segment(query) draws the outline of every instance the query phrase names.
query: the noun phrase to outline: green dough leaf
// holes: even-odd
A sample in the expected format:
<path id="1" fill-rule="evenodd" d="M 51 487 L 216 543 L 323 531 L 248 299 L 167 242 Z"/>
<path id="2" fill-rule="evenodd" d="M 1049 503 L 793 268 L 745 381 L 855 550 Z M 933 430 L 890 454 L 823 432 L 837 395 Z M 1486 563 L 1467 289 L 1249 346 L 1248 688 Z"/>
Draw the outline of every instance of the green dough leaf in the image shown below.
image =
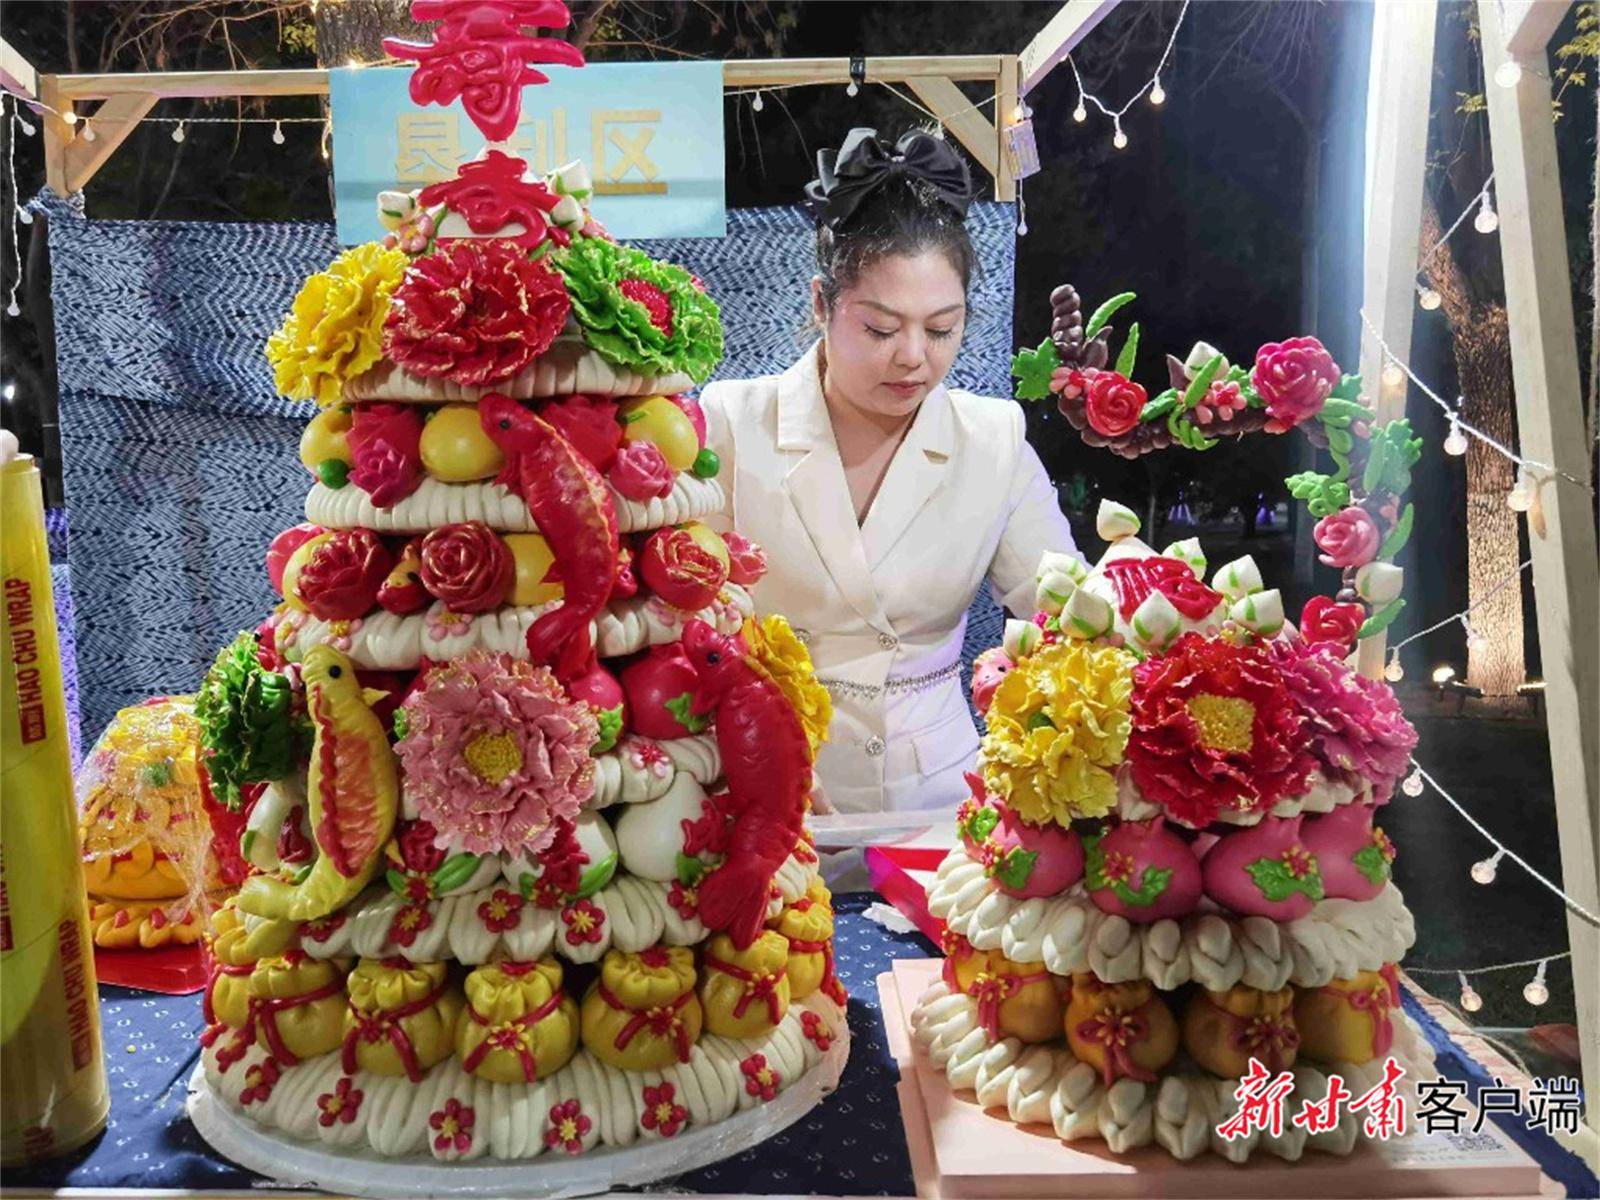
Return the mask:
<path id="1" fill-rule="evenodd" d="M 1354 450 L 1354 438 L 1348 429 L 1331 427 L 1326 430 L 1330 451 L 1338 453 L 1348 455 Z"/>
<path id="2" fill-rule="evenodd" d="M 1093 339 L 1119 309 L 1135 299 L 1137 294 L 1131 291 L 1115 295 L 1103 303 L 1093 312 L 1084 328 L 1084 337 L 1086 341 Z"/>
<path id="3" fill-rule="evenodd" d="M 1134 322 L 1130 327 L 1123 348 L 1116 361 L 1115 370 L 1126 378 L 1131 378 L 1139 346 L 1140 334 L 1138 322 Z"/>
<path id="4" fill-rule="evenodd" d="M 1342 510 L 1350 502 L 1350 489 L 1346 483 L 1314 471 L 1307 471 L 1288 477 L 1285 482 L 1292 496 L 1306 503 L 1311 516 L 1321 518 Z"/>
<path id="5" fill-rule="evenodd" d="M 433 873 L 431 879 L 435 892 L 441 894 L 459 887 L 467 881 L 477 869 L 480 861 L 478 855 L 463 853 L 449 856 Z"/>
<path id="6" fill-rule="evenodd" d="M 1343 374 L 1339 383 L 1330 392 L 1330 400 L 1351 401 L 1356 401 L 1360 394 L 1362 382 L 1361 377 L 1355 374 Z"/>
<path id="7" fill-rule="evenodd" d="M 1048 337 L 1034 350 L 1023 349 L 1018 351 L 1012 360 L 1011 373 L 1018 381 L 1015 390 L 1015 397 L 1020 400 L 1042 400 L 1050 395 L 1050 380 L 1053 372 L 1061 366 L 1059 355 L 1052 341 Z"/>
<path id="8" fill-rule="evenodd" d="M 1394 527 L 1385 538 L 1378 552 L 1378 559 L 1390 562 L 1408 542 L 1412 532 L 1415 514 L 1413 504 L 1407 503 Z"/>
<path id="9" fill-rule="evenodd" d="M 1407 603 L 1403 597 L 1396 599 L 1366 620 L 1358 632 L 1358 638 L 1363 639 L 1374 635 L 1387 629 L 1394 621 Z"/>
<path id="10" fill-rule="evenodd" d="M 618 861 L 618 855 L 614 853 L 584 871 L 580 877 L 577 890 L 574 894 L 574 899 L 582 899 L 591 896 L 609 883 L 615 872 Z"/>
<path id="11" fill-rule="evenodd" d="M 291 697 L 289 682 L 284 676 L 264 670 L 257 659 L 255 636 L 242 631 L 217 657 L 195 697 L 195 715 L 199 724 L 202 757 L 215 797 L 232 810 L 241 805 L 241 785 L 282 778 L 293 768 L 294 733 L 290 717 Z"/>
<path id="12" fill-rule="evenodd" d="M 702 732 L 709 723 L 709 717 L 692 713 L 692 695 L 686 692 L 665 702 L 664 706 L 680 725 L 693 735 Z"/>
<path id="13" fill-rule="evenodd" d="M 1270 902 L 1280 902 L 1297 893 L 1305 895 L 1315 901 L 1323 900 L 1324 892 L 1320 871 L 1315 867 L 1304 876 L 1297 877 L 1292 874 L 1282 859 L 1278 857 L 1263 857 L 1246 865 L 1245 870 L 1251 877 L 1258 891 Z"/>
<path id="14" fill-rule="evenodd" d="M 385 873 L 385 879 L 392 892 L 403 897 L 407 894 L 408 877 L 397 868 L 390 867 Z"/>
<path id="15" fill-rule="evenodd" d="M 397 741 L 405 739 L 409 725 L 409 712 L 403 705 L 394 710 L 392 718 L 392 729 L 394 736 Z"/>
<path id="16" fill-rule="evenodd" d="M 1387 491 L 1399 495 L 1409 489 L 1411 481 L 1411 468 L 1421 459 L 1422 439 L 1413 437 L 1409 419 L 1399 418 L 1373 430 L 1367 466 L 1363 478 L 1364 489 L 1369 495 L 1379 491 Z"/>
<path id="17" fill-rule="evenodd" d="M 697 857 L 684 854 L 680 852 L 676 859 L 676 874 L 679 881 L 684 887 L 694 887 L 704 875 L 707 868 L 705 863 Z"/>
<path id="18" fill-rule="evenodd" d="M 1005 886 L 1014 889 L 1020 889 L 1027 884 L 1038 856 L 1038 851 L 1025 851 L 1018 847 L 1013 847 L 1004 854 L 993 875 Z"/>
<path id="19" fill-rule="evenodd" d="M 1325 403 L 1317 418 L 1325 425 L 1336 425 L 1347 427 L 1355 421 L 1371 422 L 1376 415 L 1370 410 L 1356 401 L 1330 397 Z"/>
<path id="20" fill-rule="evenodd" d="M 1053 723 L 1050 718 L 1044 711 L 1040 710 L 1029 717 L 1026 723 L 1026 728 L 1030 731 L 1047 728 L 1053 728 Z"/>
<path id="21" fill-rule="evenodd" d="M 1197 372 L 1184 391 L 1180 407 L 1186 410 L 1195 407 L 1207 394 L 1213 381 L 1221 369 L 1224 360 L 1220 354 L 1214 356 Z"/>
<path id="22" fill-rule="evenodd" d="M 998 810 L 987 805 L 977 809 L 965 823 L 962 829 L 963 835 L 971 841 L 981 843 L 992 833 L 1000 818 Z"/>
<path id="23" fill-rule="evenodd" d="M 1380 884 L 1389 877 L 1389 866 L 1378 846 L 1369 844 L 1352 856 L 1352 862 L 1371 884 Z"/>
<path id="24" fill-rule="evenodd" d="M 1167 416 L 1177 405 L 1179 397 L 1176 389 L 1169 388 L 1148 401 L 1141 410 L 1139 417 L 1141 422 L 1150 422 Z"/>
<path id="25" fill-rule="evenodd" d="M 610 709 L 595 710 L 598 727 L 598 738 L 591 748 L 591 755 L 600 755 L 612 749 L 616 744 L 622 731 L 623 723 L 623 705 L 618 705 Z"/>
<path id="26" fill-rule="evenodd" d="M 1105 856 L 1100 844 L 1105 834 L 1103 829 L 1099 834 L 1086 835 L 1082 838 L 1086 856 L 1085 887 L 1091 891 L 1110 891 L 1125 904 L 1137 907 L 1147 907 L 1155 902 L 1168 888 L 1173 872 L 1170 868 L 1146 868 L 1141 872 L 1138 887 L 1134 888 L 1125 880 L 1109 880 L 1105 874 Z"/>
<path id="27" fill-rule="evenodd" d="M 172 775 L 170 762 L 166 761 L 150 763 L 140 771 L 140 781 L 147 786 L 160 788 L 167 785 L 171 780 Z"/>

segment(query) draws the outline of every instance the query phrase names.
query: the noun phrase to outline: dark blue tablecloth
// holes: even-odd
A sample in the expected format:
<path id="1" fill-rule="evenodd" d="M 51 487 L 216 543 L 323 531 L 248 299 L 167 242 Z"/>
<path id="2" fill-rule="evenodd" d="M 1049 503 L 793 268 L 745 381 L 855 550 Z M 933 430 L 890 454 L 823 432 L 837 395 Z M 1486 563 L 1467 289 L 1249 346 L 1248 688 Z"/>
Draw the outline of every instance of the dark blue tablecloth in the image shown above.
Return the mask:
<path id="1" fill-rule="evenodd" d="M 930 956 L 933 947 L 920 935 L 894 935 L 861 915 L 873 895 L 837 895 L 837 963 L 850 994 L 849 1020 L 853 1039 L 849 1064 L 838 1092 L 796 1125 L 756 1149 L 672 1181 L 677 1189 L 717 1193 L 870 1194 L 910 1196 L 914 1188 L 895 1087 L 899 1075 L 886 1044 L 874 980 L 897 958 Z M 77 1154 L 29 1169 L 5 1171 L 2 1182 L 10 1187 L 250 1188 L 261 1178 L 216 1156 L 196 1133 L 183 1113 L 188 1081 L 197 1059 L 196 1037 L 201 1026 L 199 996 L 155 996 L 109 987 L 101 989 L 105 1040 L 112 1097 L 111 1117 L 105 1135 Z M 1494 1118 L 1573 1197 L 1594 1197 L 1600 1190 L 1584 1163 L 1546 1136 Z M 1490 1079 L 1408 996 L 1407 1011 L 1420 1022 L 1437 1051 L 1440 1074 L 1468 1081 L 1471 1094 Z"/>

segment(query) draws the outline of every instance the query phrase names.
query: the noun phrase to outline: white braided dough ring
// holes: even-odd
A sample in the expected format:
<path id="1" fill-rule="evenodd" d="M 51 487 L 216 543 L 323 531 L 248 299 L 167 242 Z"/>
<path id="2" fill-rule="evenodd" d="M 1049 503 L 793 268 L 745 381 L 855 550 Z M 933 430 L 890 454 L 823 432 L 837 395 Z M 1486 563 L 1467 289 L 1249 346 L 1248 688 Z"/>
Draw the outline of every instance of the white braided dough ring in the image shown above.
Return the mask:
<path id="1" fill-rule="evenodd" d="M 415 491 L 388 508 L 374 506 L 368 493 L 352 483 L 335 489 L 317 481 L 308 492 L 304 508 L 307 521 L 328 529 L 364 528 L 387 534 L 420 534 L 449 524 L 477 521 L 501 533 L 537 532 L 537 527 L 521 498 L 501 484 L 488 480 L 452 484 L 429 476 L 422 479 Z M 610 491 L 620 533 L 644 532 L 699 519 L 721 510 L 726 502 L 723 490 L 717 479 L 702 479 L 688 472 L 678 472 L 667 496 L 639 502 Z"/>
<path id="2" fill-rule="evenodd" d="M 1237 1082 L 1199 1073 L 1181 1057 L 1178 1069 L 1152 1085 L 1122 1078 L 1106 1089 L 1097 1071 L 1060 1045 L 1027 1046 L 1009 1037 L 990 1043 L 978 1023 L 976 1002 L 939 981 L 929 987 L 910 1014 L 912 1035 L 934 1068 L 944 1073 L 952 1089 L 972 1091 L 984 1108 L 1002 1108 L 1018 1124 L 1050 1124 L 1059 1138 L 1068 1141 L 1097 1136 L 1119 1155 L 1155 1142 L 1182 1161 L 1210 1149 L 1237 1163 L 1260 1151 L 1294 1162 L 1307 1147 L 1341 1155 L 1351 1152 L 1360 1134 L 1360 1118 L 1344 1111 L 1338 1128 L 1310 1138 L 1289 1122 L 1277 1138 L 1256 1132 L 1228 1143 L 1214 1129 L 1239 1107 L 1233 1095 Z M 1302 1060 L 1294 1069 L 1296 1088 L 1287 1103 L 1294 1112 L 1301 1098 L 1324 1098 L 1328 1073 L 1338 1073 L 1357 1096 L 1381 1080 L 1383 1062 L 1316 1065 Z M 1408 1017 L 1396 1014 L 1393 1054 L 1407 1072 L 1400 1086 L 1414 1105 L 1413 1082 L 1431 1071 L 1432 1051 Z"/>
<path id="3" fill-rule="evenodd" d="M 1323 900 L 1304 919 L 1286 924 L 1217 911 L 1196 911 L 1179 920 L 1134 925 L 1095 906 L 1080 885 L 1052 898 L 1021 900 L 1003 894 L 960 846 L 940 864 L 928 893 L 929 911 L 980 950 L 997 950 L 1014 961 L 1042 961 L 1050 972 L 1067 977 L 1087 969 L 1108 983 L 1143 978 L 1166 990 L 1190 981 L 1219 992 L 1240 983 L 1274 991 L 1288 983 L 1312 988 L 1399 960 L 1415 941 L 1415 922 L 1392 882 L 1373 901 Z"/>
<path id="4" fill-rule="evenodd" d="M 493 392 L 518 400 L 569 395 L 580 393 L 621 397 L 680 393 L 695 387 L 695 381 L 683 372 L 660 376 L 644 376 L 615 365 L 577 341 L 557 341 L 531 365 L 511 378 L 480 386 L 460 384 L 446 378 L 416 376 L 388 359 L 344 384 L 342 398 L 345 404 L 376 400 L 423 404 L 474 402 Z"/>

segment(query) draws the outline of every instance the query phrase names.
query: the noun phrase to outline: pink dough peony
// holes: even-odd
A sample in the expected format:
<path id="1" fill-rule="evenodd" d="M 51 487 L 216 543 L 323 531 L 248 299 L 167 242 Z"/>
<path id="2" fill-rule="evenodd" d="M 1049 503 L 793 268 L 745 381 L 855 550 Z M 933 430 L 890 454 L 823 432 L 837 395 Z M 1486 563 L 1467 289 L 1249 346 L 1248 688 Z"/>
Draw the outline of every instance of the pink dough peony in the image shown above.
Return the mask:
<path id="1" fill-rule="evenodd" d="M 1302 641 L 1275 640 L 1267 644 L 1266 650 L 1284 685 L 1305 720 L 1305 730 L 1311 750 L 1329 775 L 1349 775 L 1372 784 L 1375 803 L 1387 802 L 1397 781 L 1405 774 L 1418 737 L 1386 684 L 1365 678 L 1343 662 L 1341 648 L 1330 643 L 1308 644 Z"/>
<path id="2" fill-rule="evenodd" d="M 475 854 L 510 852 L 538 853 L 553 839 L 557 822 L 573 820 L 593 790 L 594 763 L 589 751 L 599 731 L 588 705 L 569 699 L 548 669 L 506 656 L 477 651 L 428 672 L 423 685 L 406 699 L 407 733 L 397 745 L 408 795 L 443 838 L 459 837 L 462 849 Z"/>

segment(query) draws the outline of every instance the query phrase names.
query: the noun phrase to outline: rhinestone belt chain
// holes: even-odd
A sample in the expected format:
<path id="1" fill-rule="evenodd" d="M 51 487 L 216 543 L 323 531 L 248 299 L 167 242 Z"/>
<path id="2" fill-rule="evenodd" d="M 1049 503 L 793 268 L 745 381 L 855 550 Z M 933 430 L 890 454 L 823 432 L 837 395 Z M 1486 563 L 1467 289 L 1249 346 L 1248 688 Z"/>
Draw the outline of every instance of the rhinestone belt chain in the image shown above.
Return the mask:
<path id="1" fill-rule="evenodd" d="M 864 700 L 874 700 L 885 694 L 915 693 L 927 690 L 950 679 L 958 674 L 963 664 L 958 660 L 936 670 L 912 677 L 890 678 L 882 685 L 868 685 L 846 680 L 819 678 L 820 682 L 831 694 Z"/>

